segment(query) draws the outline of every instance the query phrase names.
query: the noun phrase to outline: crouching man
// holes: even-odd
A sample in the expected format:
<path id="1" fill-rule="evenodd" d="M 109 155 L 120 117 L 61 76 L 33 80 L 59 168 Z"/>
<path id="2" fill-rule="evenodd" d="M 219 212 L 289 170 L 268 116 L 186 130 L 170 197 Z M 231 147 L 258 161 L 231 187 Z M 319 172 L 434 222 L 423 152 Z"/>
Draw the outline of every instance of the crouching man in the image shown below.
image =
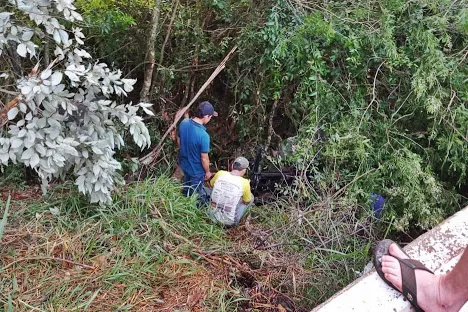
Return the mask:
<path id="1" fill-rule="evenodd" d="M 243 178 L 249 165 L 249 163 L 247 159 L 243 157 L 237 157 L 234 162 L 230 172 L 220 170 L 211 180 L 209 185 L 212 187 L 211 196 L 211 207 L 208 208 L 208 215 L 214 220 L 229 226 L 233 226 L 238 225 L 246 211 L 251 205 L 253 202 L 254 198 L 251 192 L 249 180 Z"/>

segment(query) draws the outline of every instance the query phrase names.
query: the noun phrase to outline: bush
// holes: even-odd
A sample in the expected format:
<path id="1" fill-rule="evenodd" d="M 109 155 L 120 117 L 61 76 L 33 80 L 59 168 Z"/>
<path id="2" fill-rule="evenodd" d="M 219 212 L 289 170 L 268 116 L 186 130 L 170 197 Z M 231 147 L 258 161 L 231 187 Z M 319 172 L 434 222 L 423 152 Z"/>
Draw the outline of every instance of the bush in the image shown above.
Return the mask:
<path id="1" fill-rule="evenodd" d="M 117 100 L 133 90 L 135 80 L 123 79 L 121 71 L 110 69 L 106 64 L 95 61 L 83 47 L 84 36 L 80 28 L 72 26 L 82 19 L 70 2 L 56 1 L 44 5 L 31 1 L 12 1 L 1 9 L 10 9 L 0 13 L 0 56 L 4 58 L 8 56 L 20 59 L 22 67 L 19 72 L 13 66 L 6 68 L 6 73 L 1 76 L 10 85 L 15 86 L 7 94 L 12 95 L 7 106 L 0 113 L 0 126 L 7 126 L 7 130 L 0 133 L 0 164 L 4 166 L 19 163 L 29 166 L 37 172 L 42 181 L 44 193 L 49 181 L 54 177 L 64 178 L 67 173 L 73 176 L 80 192 L 87 194 L 92 202 L 109 203 L 114 185 L 124 183 L 118 172 L 122 167 L 114 156 L 115 150 L 124 146 L 123 135 L 124 131 L 129 130 L 136 144 L 141 148 L 151 145 L 147 128 L 137 113 L 140 108 L 151 114 L 148 108 L 151 104 L 141 103 L 137 105 L 118 104 Z M 39 62 L 30 69 L 28 59 L 48 57 L 52 50 L 55 59 L 45 64 L 42 70 Z M 63 24 L 55 17 L 62 16 Z M 23 72 L 27 72 L 28 76 L 23 77 Z M 44 45 L 39 45 L 44 40 Z M 64 25 L 70 25 L 67 29 Z"/>
<path id="2" fill-rule="evenodd" d="M 256 109 L 259 115 L 272 114 L 282 121 L 287 120 L 294 122 L 298 134 L 290 161 L 312 171 L 318 183 L 328 185 L 334 192 L 352 202 L 367 204 L 371 193 L 381 193 L 387 200 L 387 219 L 396 218 L 395 227 L 400 230 L 413 226 L 428 229 L 459 207 L 461 197 L 457 194 L 465 185 L 468 141 L 464 135 L 467 131 L 465 99 L 468 89 L 463 77 L 468 73 L 465 58 L 465 50 L 468 34 L 465 29 L 466 17 L 462 4 L 456 4 L 448 10 L 443 2 L 425 1 L 416 3 L 393 1 L 383 3 L 375 1 L 364 6 L 361 2 L 352 3 L 343 11 L 341 1 L 332 1 L 312 9 L 305 7 L 293 8 L 285 1 L 278 1 L 268 13 L 260 31 L 243 30 L 239 50 L 257 55 L 248 59 L 250 68 L 257 68 L 249 77 L 241 80 L 237 88 L 246 94 L 262 93 L 246 98 L 246 103 L 261 102 L 263 110 Z M 265 118 L 257 117 L 258 122 L 245 123 L 264 130 Z M 278 123 L 272 126 L 275 131 L 286 128 Z M 321 141 L 316 139 L 319 129 L 323 133 Z M 251 42 L 262 49 L 251 49 Z M 271 109 L 277 100 L 277 112 Z"/>

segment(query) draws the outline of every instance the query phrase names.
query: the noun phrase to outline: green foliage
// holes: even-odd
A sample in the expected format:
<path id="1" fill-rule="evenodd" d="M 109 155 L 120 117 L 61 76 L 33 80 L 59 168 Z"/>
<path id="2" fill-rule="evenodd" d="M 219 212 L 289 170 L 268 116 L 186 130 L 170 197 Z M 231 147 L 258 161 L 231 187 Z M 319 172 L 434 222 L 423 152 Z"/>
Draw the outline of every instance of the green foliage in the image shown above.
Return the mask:
<path id="1" fill-rule="evenodd" d="M 314 276 L 305 275 L 310 285 L 320 285 L 303 290 L 305 297 L 317 303 L 351 280 L 367 259 L 371 235 L 346 239 L 353 235 L 348 230 L 356 224 L 362 225 L 362 230 L 374 229 L 369 217 L 370 193 L 380 193 L 386 198 L 386 212 L 379 224 L 383 230 L 409 230 L 428 229 L 459 208 L 466 193 L 468 133 L 468 86 L 467 81 L 468 11 L 463 1 L 434 0 L 414 1 L 394 0 L 372 1 L 328 1 L 324 2 L 296 1 L 191 0 L 178 2 L 162 0 L 160 24 L 156 41 L 155 72 L 151 91 L 157 118 L 145 121 L 155 143 L 167 128 L 175 111 L 188 102 L 230 48 L 236 44 L 239 51 L 202 97 L 213 102 L 222 116 L 208 125 L 214 144 L 212 159 L 231 157 L 237 147 L 247 148 L 266 141 L 272 135 L 271 146 L 276 147 L 286 140 L 291 156 L 279 164 L 292 165 L 312 173 L 311 181 L 299 180 L 294 189 L 285 189 L 288 198 L 270 209 L 254 209 L 254 214 L 269 229 L 290 225 L 298 213 L 306 213 L 308 217 L 299 225 L 285 228 L 271 236 L 288 246 L 280 250 L 304 255 L 300 263 L 314 272 Z M 194 202 L 179 197 L 177 185 L 169 187 L 169 180 L 159 180 L 132 186 L 126 195 L 115 195 L 116 206 L 111 208 L 86 207 L 72 196 L 58 209 L 72 216 L 68 219 L 61 214 L 57 219 L 68 228 L 79 228 L 73 217 L 82 222 L 101 222 L 104 237 L 89 238 L 89 256 L 106 251 L 107 246 L 126 246 L 122 257 L 113 259 L 115 267 L 106 277 L 106 285 L 117 282 L 146 287 L 145 275 L 169 257 L 156 242 L 164 239 L 177 246 L 172 231 L 193 239 L 200 237 L 208 244 L 225 243 L 220 229 L 205 222 L 199 212 L 190 210 Z M 90 40 L 85 45 L 101 59 L 120 66 L 125 74 L 142 75 L 153 2 L 142 0 L 78 0 L 77 5 L 84 18 L 83 30 Z M 128 146 L 118 154 L 124 161 L 124 173 L 136 170 L 134 159 L 141 152 L 134 146 Z M 242 299 L 228 291 L 219 298 L 219 310 L 227 310 Z M 167 164 L 171 165 L 177 151 L 173 143 L 166 142 Z M 150 219 L 147 214 L 156 206 L 163 218 Z M 17 182 L 20 176 L 10 167 L 4 172 Z M 138 236 L 148 224 L 154 237 Z M 337 238 L 324 244 L 315 233 L 315 228 L 324 237 Z M 328 220 L 331 210 L 346 221 Z M 133 257 L 137 259 L 134 265 L 124 266 L 125 261 Z M 166 230 L 160 220 L 172 220 Z M 118 244 L 109 239 L 113 234 L 119 237 Z M 292 285 L 278 283 L 287 292 Z M 79 298 L 92 298 L 94 290 Z M 271 117 L 273 133 L 268 132 Z M 158 283 L 165 279 L 157 277 L 153 282 Z M 165 171 L 160 164 L 156 170 Z M 137 97 L 137 90 L 129 96 Z"/>
<path id="2" fill-rule="evenodd" d="M 0 180 L 0 186 L 9 186 L 13 185 L 17 186 L 21 186 L 23 185 L 25 181 L 24 172 L 24 167 L 19 165 L 11 165 L 7 167 L 3 166 L 0 167 L 0 172 L 2 176 Z"/>
<path id="3" fill-rule="evenodd" d="M 85 22 L 93 27 L 97 27 L 102 35 L 106 35 L 117 32 L 122 33 L 126 31 L 130 27 L 136 25 L 135 19 L 130 15 L 121 11 L 114 1 L 108 1 L 98 0 L 88 1 L 80 0 L 76 2 L 76 4 L 86 16 Z"/>
<path id="4" fill-rule="evenodd" d="M 466 112 L 463 97 L 466 93 L 465 33 L 452 25 L 452 21 L 463 16 L 464 8 L 457 3 L 385 1 L 378 7 L 376 1 L 366 7 L 354 2 L 343 11 L 340 2 L 332 2 L 313 12 L 292 10 L 286 3 L 278 2 L 269 14 L 255 44 L 266 47 L 260 51 L 262 99 L 265 103 L 280 99 L 280 111 L 297 125 L 299 137 L 291 163 L 302 163 L 302 167 L 314 170 L 318 183 L 333 185 L 335 191 L 353 201 L 367 203 L 371 193 L 382 193 L 387 199 L 387 220 L 396 219 L 395 228 L 401 230 L 411 227 L 429 228 L 457 209 L 459 198 L 454 194 L 455 187 L 465 181 L 466 173 Z M 325 131 L 326 141 L 317 141 L 317 129 Z M 241 42 L 248 46 L 252 34 L 249 29 L 243 34 L 250 39 Z M 244 90 L 253 85 L 245 80 Z M 452 6 L 449 11 L 444 5 Z"/>
<path id="5" fill-rule="evenodd" d="M 162 2 L 160 31 L 156 43 L 156 60 L 163 56 L 163 64 L 159 64 L 152 92 L 161 114 L 174 111 L 187 101 L 208 76 L 211 71 L 200 69 L 207 64 L 217 64 L 230 46 L 237 44 L 239 52 L 206 94 L 225 118 L 214 121 L 211 126 L 219 131 L 212 136 L 217 145 L 213 158 L 230 154 L 230 148 L 247 142 L 260 143 L 268 139 L 269 118 L 275 104 L 272 145 L 277 145 L 288 136 L 297 136 L 296 156 L 289 160 L 306 167 L 310 160 L 318 179 L 339 189 L 351 183 L 340 195 L 367 205 L 370 192 L 382 193 L 387 199 L 388 219 L 396 218 L 395 226 L 400 230 L 411 225 L 428 228 L 457 208 L 461 199 L 454 194 L 461 192 L 466 181 L 467 143 L 466 101 L 468 97 L 466 55 L 468 14 L 461 2 L 427 0 L 421 2 L 394 0 L 364 2 L 352 1 L 343 6 L 342 1 L 331 1 L 312 7 L 305 5 L 294 6 L 290 1 L 258 2 L 253 5 L 247 1 L 206 0 L 185 2 L 176 7 L 171 3 Z M 143 2 L 134 0 L 126 7 L 119 2 L 81 0 L 80 4 L 86 11 L 85 16 L 94 14 L 90 8 L 120 11 L 134 19 L 138 27 L 130 27 L 125 35 L 109 33 L 108 40 L 125 40 L 133 45 L 115 60 L 124 64 L 141 64 L 146 43 L 139 34 L 149 31 L 147 21 L 151 8 Z M 328 140 L 318 144 L 316 138 L 317 128 L 324 132 Z M 163 52 L 160 48 L 166 34 L 170 35 Z M 169 31 L 169 23 L 175 10 L 175 18 Z M 164 126 L 160 118 L 155 128 Z"/>
<path id="6" fill-rule="evenodd" d="M 125 8 L 125 4 L 119 1 L 101 0 L 76 0 L 76 6 L 83 14 L 84 32 L 92 44 L 92 49 L 93 53 L 100 57 L 104 57 L 106 59 L 110 59 L 114 62 L 120 62 L 122 53 L 115 53 L 121 51 L 123 47 L 131 48 L 131 45 L 128 45 L 128 39 L 126 35 L 131 29 L 137 25 L 134 13 L 130 14 Z M 132 1 L 128 4 L 132 9 L 135 5 L 139 10 L 148 6 L 141 1 Z"/>

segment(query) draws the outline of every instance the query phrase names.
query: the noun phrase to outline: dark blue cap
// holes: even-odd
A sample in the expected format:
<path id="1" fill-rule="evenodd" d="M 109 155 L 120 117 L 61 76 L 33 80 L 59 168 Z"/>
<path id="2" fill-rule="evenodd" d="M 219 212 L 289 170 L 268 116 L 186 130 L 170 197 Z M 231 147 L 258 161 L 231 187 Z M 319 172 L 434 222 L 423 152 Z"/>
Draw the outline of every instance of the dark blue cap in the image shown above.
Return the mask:
<path id="1" fill-rule="evenodd" d="M 214 109 L 213 105 L 209 102 L 207 101 L 205 101 L 199 104 L 197 111 L 197 117 L 202 117 L 206 115 L 211 115 L 215 117 L 219 116 L 218 115 L 218 114 Z"/>

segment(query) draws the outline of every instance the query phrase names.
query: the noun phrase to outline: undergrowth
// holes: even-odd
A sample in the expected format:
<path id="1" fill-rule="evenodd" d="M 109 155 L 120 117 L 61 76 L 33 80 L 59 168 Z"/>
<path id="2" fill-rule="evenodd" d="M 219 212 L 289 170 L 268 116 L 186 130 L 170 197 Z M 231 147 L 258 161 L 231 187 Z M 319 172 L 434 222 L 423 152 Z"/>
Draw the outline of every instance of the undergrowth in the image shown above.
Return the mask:
<path id="1" fill-rule="evenodd" d="M 316 193 L 317 198 L 307 200 L 304 194 L 304 182 L 298 181 L 295 186 L 290 187 L 288 191 L 290 195 L 277 200 L 266 208 L 262 207 L 255 209 L 259 220 L 266 228 L 270 229 L 268 236 L 258 244 L 260 249 L 269 250 L 273 254 L 279 255 L 288 253 L 296 255 L 293 261 L 290 265 L 299 269 L 290 281 L 288 292 L 296 292 L 299 286 L 301 295 L 297 299 L 305 305 L 312 303 L 317 305 L 363 274 L 363 270 L 370 259 L 374 241 L 384 234 L 376 229 L 385 228 L 385 223 L 376 224 L 376 220 L 369 208 L 351 202 L 347 202 L 342 198 L 334 198 L 332 193 Z"/>
<path id="2" fill-rule="evenodd" d="M 229 289 L 221 283 L 211 283 L 210 274 L 192 255 L 196 255 L 195 244 L 199 246 L 210 245 L 222 246 L 227 243 L 221 228 L 205 221 L 202 212 L 196 210 L 194 200 L 179 195 L 178 186 L 165 177 L 132 185 L 115 195 L 115 203 L 110 207 L 105 208 L 89 204 L 67 187 L 56 188 L 49 200 L 30 203 L 14 203 L 11 211 L 1 247 L 2 272 L 1 277 L 1 299 L 6 305 L 10 296 L 15 311 L 35 309 L 51 311 L 67 310 L 118 311 L 130 310 L 159 311 L 165 308 L 171 311 L 186 303 L 187 297 L 181 298 L 171 292 L 189 293 L 200 287 L 206 289 L 206 306 L 229 309 L 234 293 L 224 300 L 209 301 L 213 294 Z"/>
<path id="3" fill-rule="evenodd" d="M 334 200 L 307 204 L 292 195 L 265 206 L 254 207 L 241 226 L 231 229 L 225 229 L 209 221 L 202 210 L 197 209 L 195 199 L 181 196 L 179 185 L 164 176 L 129 185 L 115 193 L 113 206 L 103 207 L 89 204 L 73 191 L 71 185 L 57 185 L 48 198 L 12 202 L 0 250 L 1 267 L 0 276 L 0 299 L 7 310 L 22 311 L 30 310 L 53 311 L 229 311 L 307 311 L 358 276 L 368 259 L 368 253 L 372 239 L 372 218 L 364 213 L 365 209 Z"/>

